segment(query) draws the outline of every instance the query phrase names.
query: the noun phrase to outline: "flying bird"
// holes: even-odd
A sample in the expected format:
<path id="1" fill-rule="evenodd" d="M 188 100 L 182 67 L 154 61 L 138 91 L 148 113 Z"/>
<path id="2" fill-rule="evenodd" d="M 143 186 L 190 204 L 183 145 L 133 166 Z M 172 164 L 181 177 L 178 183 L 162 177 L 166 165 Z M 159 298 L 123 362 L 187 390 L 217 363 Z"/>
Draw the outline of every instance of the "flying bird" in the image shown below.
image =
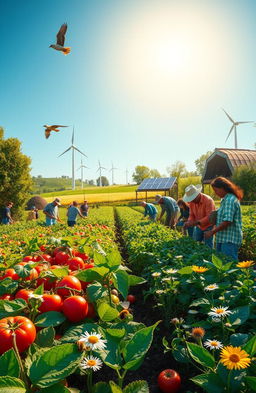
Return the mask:
<path id="1" fill-rule="evenodd" d="M 64 47 L 65 37 L 65 36 L 67 29 L 67 24 L 65 23 L 60 27 L 59 31 L 56 36 L 57 40 L 56 39 L 56 44 L 53 44 L 48 47 L 50 47 L 58 51 L 62 51 L 63 54 L 66 55 L 70 53 L 71 48 L 69 47 Z"/>
<path id="2" fill-rule="evenodd" d="M 42 127 L 45 127 L 45 135 L 46 139 L 48 139 L 52 131 L 58 132 L 61 131 L 57 128 L 62 127 L 67 127 L 69 126 L 59 125 L 45 125 Z"/>

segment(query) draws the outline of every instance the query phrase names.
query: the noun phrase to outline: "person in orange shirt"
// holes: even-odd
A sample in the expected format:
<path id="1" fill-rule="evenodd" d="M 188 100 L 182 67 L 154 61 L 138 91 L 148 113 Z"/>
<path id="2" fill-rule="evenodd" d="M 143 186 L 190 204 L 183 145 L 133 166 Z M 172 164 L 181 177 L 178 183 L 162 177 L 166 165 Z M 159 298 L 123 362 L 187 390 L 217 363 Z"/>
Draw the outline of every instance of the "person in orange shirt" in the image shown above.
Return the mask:
<path id="1" fill-rule="evenodd" d="M 182 199 L 189 204 L 190 212 L 189 218 L 184 224 L 184 229 L 191 227 L 195 227 L 194 232 L 194 238 L 196 241 L 203 242 L 211 248 L 213 248 L 213 235 L 206 239 L 204 236 L 204 232 L 212 230 L 213 227 L 209 220 L 210 213 L 215 210 L 215 205 L 213 199 L 209 196 L 201 192 L 203 187 L 199 184 L 195 186 L 191 185 L 185 188 L 185 194 Z"/>

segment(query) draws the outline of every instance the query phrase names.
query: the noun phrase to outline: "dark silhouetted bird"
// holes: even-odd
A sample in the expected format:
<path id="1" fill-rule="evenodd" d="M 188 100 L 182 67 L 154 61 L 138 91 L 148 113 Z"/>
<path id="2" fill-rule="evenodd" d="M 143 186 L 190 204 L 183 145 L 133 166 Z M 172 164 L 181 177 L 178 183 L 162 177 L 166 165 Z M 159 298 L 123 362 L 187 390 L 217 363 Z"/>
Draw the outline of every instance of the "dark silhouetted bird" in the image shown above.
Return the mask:
<path id="1" fill-rule="evenodd" d="M 62 51 L 62 53 L 66 55 L 70 53 L 71 48 L 69 47 L 64 47 L 65 37 L 65 36 L 67 29 L 67 24 L 65 23 L 60 27 L 59 31 L 56 36 L 57 39 L 56 44 L 53 44 L 48 47 L 50 47 L 58 51 Z"/>

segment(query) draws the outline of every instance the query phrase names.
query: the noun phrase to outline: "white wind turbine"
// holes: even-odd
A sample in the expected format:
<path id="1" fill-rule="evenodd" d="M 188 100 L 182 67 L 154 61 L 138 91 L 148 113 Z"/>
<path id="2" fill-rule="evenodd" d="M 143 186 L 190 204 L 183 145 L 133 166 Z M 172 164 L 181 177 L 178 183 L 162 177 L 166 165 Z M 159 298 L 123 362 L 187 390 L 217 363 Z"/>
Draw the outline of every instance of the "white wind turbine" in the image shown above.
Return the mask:
<path id="1" fill-rule="evenodd" d="M 254 123 L 254 121 L 243 121 L 235 122 L 226 111 L 222 108 L 225 113 L 231 122 L 232 122 L 232 126 L 225 141 L 225 143 L 231 134 L 234 129 L 234 133 L 235 149 L 239 148 L 237 146 L 237 126 L 241 124 L 250 123 Z"/>
<path id="2" fill-rule="evenodd" d="M 114 170 L 117 170 L 119 168 L 115 168 L 113 165 L 113 161 L 112 164 L 112 165 L 110 170 L 108 171 L 112 172 L 112 186 L 114 183 Z"/>
<path id="3" fill-rule="evenodd" d="M 57 157 L 59 157 L 63 155 L 70 150 L 72 150 L 72 190 L 76 189 L 75 188 L 75 154 L 74 156 L 75 150 L 86 157 L 87 157 L 84 153 L 79 150 L 75 145 L 74 147 L 74 128 L 73 126 L 73 131 L 72 135 L 71 146 L 61 154 Z"/>
<path id="4" fill-rule="evenodd" d="M 126 184 L 128 184 L 128 171 L 127 167 L 125 172 L 126 176 Z"/>
<path id="5" fill-rule="evenodd" d="M 101 166 L 100 161 L 98 161 L 99 165 L 99 166 L 97 170 L 98 173 L 98 170 L 100 175 L 99 178 L 99 185 L 101 188 L 102 184 L 102 176 L 101 171 L 102 169 L 106 170 L 106 168 Z"/>
<path id="6" fill-rule="evenodd" d="M 83 164 L 82 157 L 81 159 L 81 164 L 79 168 L 77 170 L 81 169 L 81 187 L 83 190 L 83 168 L 85 168 L 89 169 L 90 168 L 84 165 Z"/>

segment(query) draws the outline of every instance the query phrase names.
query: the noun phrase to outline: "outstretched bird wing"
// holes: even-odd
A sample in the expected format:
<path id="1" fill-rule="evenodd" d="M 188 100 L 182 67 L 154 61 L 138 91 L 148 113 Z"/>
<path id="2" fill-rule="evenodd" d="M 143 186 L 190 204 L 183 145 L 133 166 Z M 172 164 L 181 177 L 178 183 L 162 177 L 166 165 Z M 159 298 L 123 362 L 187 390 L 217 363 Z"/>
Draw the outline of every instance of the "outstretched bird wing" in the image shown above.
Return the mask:
<path id="1" fill-rule="evenodd" d="M 57 45 L 64 46 L 65 39 L 65 35 L 67 30 L 67 24 L 65 23 L 60 27 L 59 31 L 56 36 L 57 38 Z"/>
<path id="2" fill-rule="evenodd" d="M 51 133 L 52 132 L 46 129 L 45 131 L 45 135 L 46 139 L 48 139 Z"/>
<path id="3" fill-rule="evenodd" d="M 53 125 L 50 127 L 54 128 L 63 127 L 67 127 L 69 126 L 61 125 Z"/>

